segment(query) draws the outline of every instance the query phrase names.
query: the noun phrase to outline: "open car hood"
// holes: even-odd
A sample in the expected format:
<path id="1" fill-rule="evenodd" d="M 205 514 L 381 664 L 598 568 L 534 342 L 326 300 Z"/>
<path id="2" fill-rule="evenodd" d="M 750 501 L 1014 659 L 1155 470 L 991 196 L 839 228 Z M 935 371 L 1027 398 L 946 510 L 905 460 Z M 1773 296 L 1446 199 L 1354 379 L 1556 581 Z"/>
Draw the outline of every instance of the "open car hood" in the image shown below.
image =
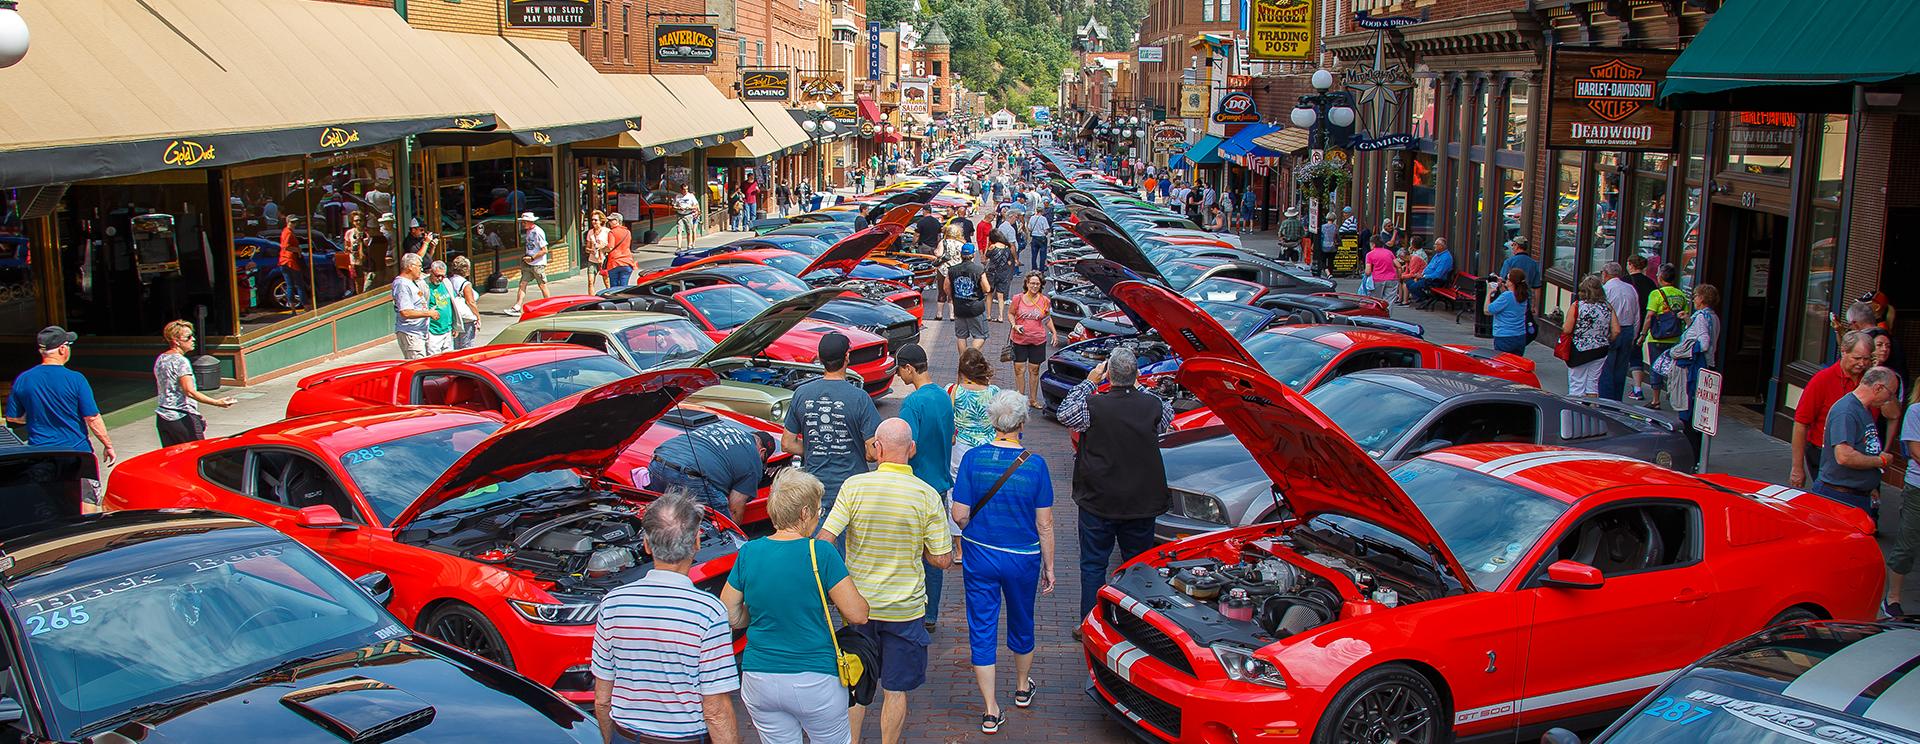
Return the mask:
<path id="1" fill-rule="evenodd" d="M 1120 265 L 1142 278 L 1164 284 L 1168 284 L 1157 267 L 1135 243 L 1117 228 L 1102 220 L 1104 215 L 1088 220 L 1085 215 L 1098 213 L 1092 211 L 1074 210 L 1083 217 L 1077 227 L 1077 231 L 1082 240 L 1103 257 Z"/>
<path id="2" fill-rule="evenodd" d="M 1174 352 L 1185 360 L 1205 355 L 1227 358 L 1258 369 L 1259 365 L 1226 328 L 1190 300 L 1161 286 L 1139 281 L 1124 281 L 1108 290 L 1121 307 L 1131 307 L 1146 323 L 1136 320 L 1137 328 L 1154 328 Z"/>
<path id="3" fill-rule="evenodd" d="M 902 232 L 903 226 L 889 223 L 879 223 L 857 232 L 834 244 L 815 259 L 798 275 L 803 278 L 819 271 L 829 271 L 844 276 L 850 274 L 853 269 L 876 250 L 892 242 Z"/>
<path id="4" fill-rule="evenodd" d="M 719 382 L 717 374 L 705 369 L 667 369 L 633 376 L 555 401 L 496 431 L 462 456 L 391 523 L 396 531 L 426 511 L 487 485 L 511 481 L 534 473 L 573 468 L 596 475 L 607 468 L 661 416 L 693 392 Z"/>
<path id="5" fill-rule="evenodd" d="M 1186 357 L 1176 379 L 1206 404 L 1247 448 L 1301 520 L 1319 514 L 1339 514 L 1365 521 L 1393 532 L 1423 547 L 1466 587 L 1474 586 L 1430 522 L 1384 469 L 1302 395 L 1273 379 L 1258 367 L 1216 356 Z"/>
<path id="6" fill-rule="evenodd" d="M 1144 333 L 1154 326 L 1149 323 L 1126 302 L 1114 293 L 1114 288 L 1124 282 L 1142 280 L 1139 276 L 1113 261 L 1102 259 L 1087 258 L 1076 261 L 1074 265 L 1076 272 L 1104 294 L 1128 317 L 1137 333 Z"/>
<path id="7" fill-rule="evenodd" d="M 751 358 L 759 356 L 776 341 L 821 307 L 845 294 L 846 290 L 838 288 L 822 288 L 798 294 L 773 304 L 759 314 L 737 327 L 692 365 L 703 367 L 725 359 L 739 357 Z"/>
<path id="8" fill-rule="evenodd" d="M 948 180 L 941 179 L 929 181 L 919 186 L 891 194 L 867 210 L 865 216 L 870 224 L 878 224 L 898 207 L 909 205 L 924 206 L 929 203 L 943 191 L 948 184 Z M 907 212 L 906 219 L 911 220 L 917 210 Z"/>

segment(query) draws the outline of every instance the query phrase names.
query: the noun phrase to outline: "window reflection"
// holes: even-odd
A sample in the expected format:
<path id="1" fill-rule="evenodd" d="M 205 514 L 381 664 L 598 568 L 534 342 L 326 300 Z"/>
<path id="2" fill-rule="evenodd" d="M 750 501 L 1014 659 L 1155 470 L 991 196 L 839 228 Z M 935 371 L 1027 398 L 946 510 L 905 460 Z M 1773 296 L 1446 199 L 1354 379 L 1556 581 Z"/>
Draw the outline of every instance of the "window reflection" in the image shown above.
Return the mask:
<path id="1" fill-rule="evenodd" d="M 1436 135 L 1437 118 L 1435 108 L 1435 89 L 1436 79 L 1431 77 L 1417 79 L 1413 94 L 1411 110 L 1412 115 L 1410 133 L 1419 138 L 1433 139 Z"/>
<path id="2" fill-rule="evenodd" d="M 1701 229 L 1702 188 L 1698 186 L 1689 186 L 1686 190 L 1684 233 L 1681 238 L 1680 273 L 1680 287 L 1689 292 L 1697 282 Z"/>
<path id="3" fill-rule="evenodd" d="M 1502 197 L 1501 217 L 1502 221 L 1501 233 L 1498 237 L 1502 245 L 1522 234 L 1522 220 L 1527 208 L 1526 171 L 1517 169 L 1500 169 L 1498 173 Z"/>
<path id="4" fill-rule="evenodd" d="M 1729 117 L 1727 156 L 1727 170 L 1760 175 L 1785 175 L 1792 170 L 1795 133 L 1799 123 L 1799 114 L 1774 112 L 1730 112 Z"/>
<path id="5" fill-rule="evenodd" d="M 311 259 L 311 223 L 317 206 L 308 200 L 318 193 L 309 187 L 301 158 L 236 166 L 227 170 L 235 208 L 233 250 L 241 333 L 275 323 L 312 308 Z"/>
<path id="6" fill-rule="evenodd" d="M 1831 325 L 1829 316 L 1835 280 L 1835 251 L 1839 222 L 1839 212 L 1833 209 L 1816 208 L 1811 210 L 1811 223 L 1809 230 L 1808 272 L 1805 281 L 1803 309 L 1796 349 L 1796 359 L 1816 364 L 1824 363 Z"/>
<path id="7" fill-rule="evenodd" d="M 1414 235 L 1424 236 L 1430 240 L 1434 234 L 1435 186 L 1437 157 L 1432 153 L 1416 152 L 1409 158 L 1408 173 L 1409 211 L 1406 228 Z"/>
<path id="8" fill-rule="evenodd" d="M 1558 186 L 1554 211 L 1554 221 L 1555 229 L 1551 264 L 1553 268 L 1570 276 L 1576 275 L 1576 255 L 1579 244 L 1579 212 L 1583 186 L 1581 171 L 1581 154 L 1574 152 L 1561 152 L 1559 158 L 1556 182 Z"/>
<path id="9" fill-rule="evenodd" d="M 1850 118 L 1843 114 L 1828 114 L 1821 119 L 1822 128 L 1817 140 L 1819 150 L 1817 154 L 1819 167 L 1814 189 L 1814 199 L 1839 199 L 1846 172 L 1846 145 Z"/>
<path id="10" fill-rule="evenodd" d="M 1644 171 L 1637 174 L 1632 186 L 1634 211 L 1634 217 L 1628 225 L 1627 241 L 1633 252 L 1658 262 L 1663 254 L 1662 248 L 1665 235 L 1665 203 L 1666 179 Z M 1650 158 L 1643 155 L 1643 164 Z"/>
<path id="11" fill-rule="evenodd" d="M 1618 224 L 1621 217 L 1621 178 L 1619 172 L 1601 165 L 1612 153 L 1603 153 L 1596 156 L 1593 177 L 1592 235 L 1589 250 L 1588 273 L 1599 271 L 1606 262 L 1617 260 Z"/>
<path id="12" fill-rule="evenodd" d="M 1530 100 L 1528 82 L 1517 78 L 1509 83 L 1502 149 L 1519 151 L 1525 149 L 1525 142 Z"/>

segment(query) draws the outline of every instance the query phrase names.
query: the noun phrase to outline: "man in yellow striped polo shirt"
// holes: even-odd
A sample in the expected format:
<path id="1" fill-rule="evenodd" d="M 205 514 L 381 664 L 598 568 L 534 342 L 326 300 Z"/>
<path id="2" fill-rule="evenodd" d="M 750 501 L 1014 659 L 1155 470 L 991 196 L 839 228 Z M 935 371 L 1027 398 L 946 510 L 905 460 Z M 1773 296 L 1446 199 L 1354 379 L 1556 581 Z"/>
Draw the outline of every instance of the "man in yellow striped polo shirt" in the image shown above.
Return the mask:
<path id="1" fill-rule="evenodd" d="M 930 637 L 922 621 L 926 610 L 925 563 L 943 570 L 952 565 L 952 541 L 939 494 L 913 475 L 908 463 L 914 452 L 911 426 L 899 417 L 880 422 L 874 436 L 878 470 L 848 477 L 817 537 L 831 542 L 845 534 L 848 572 L 870 607 L 870 621 L 859 629 L 880 648 L 880 686 L 883 693 L 882 744 L 896 744 L 901 740 L 907 711 L 907 693 L 924 684 Z M 864 719 L 864 707 L 856 706 L 849 712 L 852 730 L 859 731 Z"/>

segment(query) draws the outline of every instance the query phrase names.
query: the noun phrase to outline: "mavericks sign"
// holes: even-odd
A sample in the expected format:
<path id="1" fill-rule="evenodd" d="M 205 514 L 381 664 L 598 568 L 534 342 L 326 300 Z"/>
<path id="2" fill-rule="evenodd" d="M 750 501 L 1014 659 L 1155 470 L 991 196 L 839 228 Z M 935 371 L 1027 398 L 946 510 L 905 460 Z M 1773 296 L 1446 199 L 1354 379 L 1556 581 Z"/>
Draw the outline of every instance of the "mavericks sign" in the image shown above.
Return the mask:
<path id="1" fill-rule="evenodd" d="M 655 57 L 657 62 L 680 64 L 710 64 L 717 59 L 716 28 L 711 25 L 661 24 L 655 28 Z"/>
<path id="2" fill-rule="evenodd" d="M 1558 149 L 1583 149 L 1669 152 L 1674 149 L 1677 113 L 1658 109 L 1655 105 L 1658 87 L 1677 53 L 1668 51 L 1553 47 L 1547 120 L 1547 147 Z"/>
<path id="3" fill-rule="evenodd" d="M 1312 0 L 1249 0 L 1249 15 L 1246 19 L 1250 37 L 1248 57 L 1258 60 L 1286 60 L 1303 61 L 1309 59 L 1313 51 L 1314 16 Z"/>

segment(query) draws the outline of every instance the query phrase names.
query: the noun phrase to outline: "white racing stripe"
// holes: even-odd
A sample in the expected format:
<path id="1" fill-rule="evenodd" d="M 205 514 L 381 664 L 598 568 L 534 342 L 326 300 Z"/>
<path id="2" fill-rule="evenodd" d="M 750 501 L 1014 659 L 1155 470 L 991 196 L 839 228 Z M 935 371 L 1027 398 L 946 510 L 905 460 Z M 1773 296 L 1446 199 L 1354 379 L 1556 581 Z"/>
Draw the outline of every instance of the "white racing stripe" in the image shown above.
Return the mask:
<path id="1" fill-rule="evenodd" d="M 1837 710 L 1846 710 L 1864 691 L 1895 671 L 1912 663 L 1920 654 L 1920 630 L 1902 629 L 1883 632 L 1853 643 L 1813 665 L 1783 689 L 1781 695 Z"/>
<path id="2" fill-rule="evenodd" d="M 1781 485 L 1770 485 L 1753 492 L 1755 497 L 1766 500 L 1789 502 L 1806 492 Z"/>
<path id="3" fill-rule="evenodd" d="M 1455 722 L 1456 726 L 1483 720 L 1517 714 L 1528 711 L 1543 709 L 1635 691 L 1645 690 L 1659 685 L 1679 670 L 1671 670 L 1618 681 L 1529 697 L 1514 701 L 1509 701 L 1457 712 Z"/>
<path id="4" fill-rule="evenodd" d="M 1139 649 L 1129 641 L 1121 641 L 1110 648 L 1106 654 L 1104 659 L 1106 666 L 1117 674 L 1124 680 L 1131 683 L 1131 666 L 1141 659 L 1147 657 L 1147 653 Z"/>
<path id="5" fill-rule="evenodd" d="M 1548 465 L 1554 465 L 1587 461 L 1636 461 L 1631 458 L 1619 455 L 1595 452 L 1580 451 L 1547 453 L 1555 456 L 1531 459 L 1523 462 L 1517 462 L 1495 468 L 1475 468 L 1495 478 L 1506 478 L 1532 468 Z"/>
<path id="6" fill-rule="evenodd" d="M 1562 450 L 1547 450 L 1530 452 L 1500 457 L 1475 466 L 1473 470 L 1484 473 L 1519 463 L 1542 458 L 1551 458 L 1565 455 L 1569 453 Z"/>

